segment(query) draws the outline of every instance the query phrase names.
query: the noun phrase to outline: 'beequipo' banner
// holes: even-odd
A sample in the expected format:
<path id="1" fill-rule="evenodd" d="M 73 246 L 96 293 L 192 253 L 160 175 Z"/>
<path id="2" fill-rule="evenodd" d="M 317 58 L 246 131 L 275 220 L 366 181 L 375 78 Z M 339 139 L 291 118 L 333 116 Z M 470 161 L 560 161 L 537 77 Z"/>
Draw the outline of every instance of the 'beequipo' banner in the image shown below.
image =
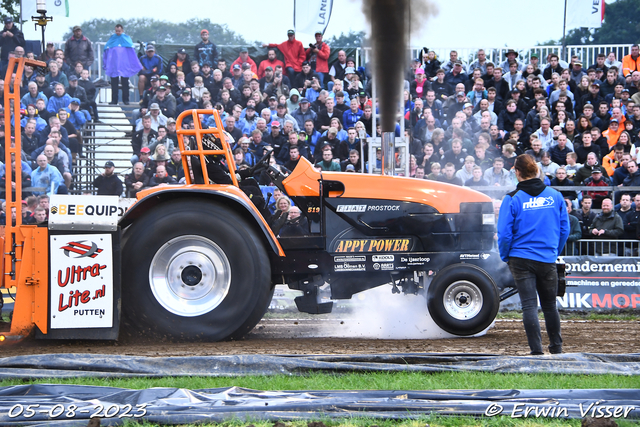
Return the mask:
<path id="1" fill-rule="evenodd" d="M 640 309 L 640 258 L 636 257 L 567 256 L 562 259 L 566 263 L 567 285 L 565 296 L 557 298 L 558 309 Z"/>

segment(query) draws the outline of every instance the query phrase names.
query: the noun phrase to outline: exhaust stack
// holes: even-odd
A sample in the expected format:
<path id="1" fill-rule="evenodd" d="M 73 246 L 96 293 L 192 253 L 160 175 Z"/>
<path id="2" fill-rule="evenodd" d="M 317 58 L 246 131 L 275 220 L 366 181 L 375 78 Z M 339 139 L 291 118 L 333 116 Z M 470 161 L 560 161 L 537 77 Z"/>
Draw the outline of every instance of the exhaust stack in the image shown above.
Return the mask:
<path id="1" fill-rule="evenodd" d="M 383 132 L 381 140 L 381 149 L 382 159 L 381 157 L 382 174 L 385 175 L 393 176 L 395 171 L 395 132 Z"/>

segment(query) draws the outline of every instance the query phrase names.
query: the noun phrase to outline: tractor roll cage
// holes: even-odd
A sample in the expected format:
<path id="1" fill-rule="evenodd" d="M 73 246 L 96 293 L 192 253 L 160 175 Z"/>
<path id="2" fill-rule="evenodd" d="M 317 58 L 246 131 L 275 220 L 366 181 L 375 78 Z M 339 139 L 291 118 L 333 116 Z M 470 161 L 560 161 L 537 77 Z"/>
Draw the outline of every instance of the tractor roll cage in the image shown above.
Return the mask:
<path id="1" fill-rule="evenodd" d="M 235 162 L 232 155 L 231 149 L 226 139 L 222 122 L 217 110 L 198 109 L 196 110 L 186 110 L 179 115 L 176 121 L 176 128 L 186 181 L 187 184 L 193 184 L 189 171 L 191 171 L 189 160 L 191 156 L 197 155 L 199 157 L 205 184 L 209 183 L 209 178 L 205 160 L 205 156 L 210 155 L 221 155 L 225 156 L 226 164 L 229 170 L 230 176 L 234 186 L 239 187 L 236 175 Z M 204 150 L 202 142 L 203 135 L 212 135 L 220 140 L 222 146 L 220 150 Z M 216 127 L 207 129 L 202 128 L 200 116 L 206 114 L 213 115 Z M 197 148 L 193 149 L 184 143 L 184 136 L 195 136 Z M 189 116 L 193 119 L 194 129 L 182 129 L 182 122 Z"/>

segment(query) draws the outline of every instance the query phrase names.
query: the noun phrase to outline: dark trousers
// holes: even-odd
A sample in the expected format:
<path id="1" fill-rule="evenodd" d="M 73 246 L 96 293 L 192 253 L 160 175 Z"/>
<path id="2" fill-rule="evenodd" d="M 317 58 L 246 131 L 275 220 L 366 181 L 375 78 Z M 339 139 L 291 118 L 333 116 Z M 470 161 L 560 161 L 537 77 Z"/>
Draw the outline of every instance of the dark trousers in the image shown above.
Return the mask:
<path id="1" fill-rule="evenodd" d="M 295 84 L 295 78 L 297 74 L 294 70 L 294 68 L 292 67 L 286 67 L 286 70 L 285 70 L 292 86 Z"/>
<path id="2" fill-rule="evenodd" d="M 562 352 L 562 339 L 560 329 L 560 319 L 556 303 L 558 280 L 556 265 L 552 263 L 547 263 L 526 259 L 511 257 L 508 264 L 514 278 L 520 296 L 523 312 L 523 322 L 529 346 L 532 354 L 543 354 L 540 325 L 538 318 L 538 306 L 537 301 L 539 296 L 541 306 L 544 316 L 549 342 L 549 351 L 553 354 Z"/>
<path id="3" fill-rule="evenodd" d="M 111 103 L 117 104 L 119 91 L 120 85 L 122 89 L 122 100 L 125 104 L 129 102 L 129 77 L 111 77 L 111 81 L 112 97 Z"/>

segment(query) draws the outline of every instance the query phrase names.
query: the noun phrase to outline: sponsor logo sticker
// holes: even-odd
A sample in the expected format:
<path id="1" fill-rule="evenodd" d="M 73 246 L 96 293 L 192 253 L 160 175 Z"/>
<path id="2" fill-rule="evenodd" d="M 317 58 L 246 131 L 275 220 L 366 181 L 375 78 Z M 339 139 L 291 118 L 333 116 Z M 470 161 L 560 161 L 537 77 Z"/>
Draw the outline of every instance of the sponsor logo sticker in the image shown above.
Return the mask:
<path id="1" fill-rule="evenodd" d="M 550 207 L 554 206 L 554 200 L 551 196 L 549 197 L 533 197 L 529 199 L 529 201 L 523 203 L 523 209 L 526 210 L 543 208 Z"/>
<path id="2" fill-rule="evenodd" d="M 99 248 L 95 242 L 89 242 L 85 240 L 81 241 L 74 241 L 70 242 L 63 246 L 61 248 L 66 256 L 72 258 L 80 258 L 89 257 L 94 258 L 100 254 L 104 249 Z M 87 242 L 91 244 L 89 246 Z"/>
<path id="3" fill-rule="evenodd" d="M 388 239 L 339 239 L 334 244 L 334 252 L 343 253 L 352 253 L 357 252 L 361 253 L 366 252 L 407 252 L 411 250 L 412 244 L 412 240 L 409 238 L 392 238 Z"/>
<path id="4" fill-rule="evenodd" d="M 394 255 L 373 255 L 372 257 L 372 261 L 377 262 L 393 262 L 394 260 Z"/>

